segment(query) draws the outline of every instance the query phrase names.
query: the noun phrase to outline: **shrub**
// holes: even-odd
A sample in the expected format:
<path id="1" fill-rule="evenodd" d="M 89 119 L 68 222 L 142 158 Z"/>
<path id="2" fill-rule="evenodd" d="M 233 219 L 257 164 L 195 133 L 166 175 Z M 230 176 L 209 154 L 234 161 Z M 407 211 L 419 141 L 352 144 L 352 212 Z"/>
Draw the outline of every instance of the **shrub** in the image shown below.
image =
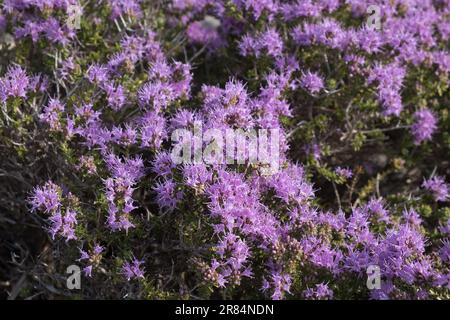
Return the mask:
<path id="1" fill-rule="evenodd" d="M 5 247 L 0 251 L 4 273 L 13 298 L 37 297 L 181 299 L 260 299 L 450 299 L 449 247 L 450 217 L 448 182 L 449 129 L 450 7 L 447 1 L 349 1 L 327 0 L 308 1 L 194 0 L 152 1 L 143 0 L 83 2 L 82 16 L 76 1 L 38 1 L 0 0 L 0 76 L 0 153 L 0 216 Z M 276 146 L 276 162 L 251 161 L 255 151 L 250 145 L 221 150 L 231 131 L 237 139 L 251 138 L 255 131 Z M 66 268 L 74 263 L 83 269 L 82 290 L 73 292 L 65 286 Z M 381 273 L 381 288 L 367 288 L 367 270 L 375 265 Z M 173 157 L 176 146 L 191 154 L 182 164 Z M 371 24 L 370 5 L 378 9 L 379 24 Z M 18 281 L 23 272 L 30 275 L 28 282 Z"/>

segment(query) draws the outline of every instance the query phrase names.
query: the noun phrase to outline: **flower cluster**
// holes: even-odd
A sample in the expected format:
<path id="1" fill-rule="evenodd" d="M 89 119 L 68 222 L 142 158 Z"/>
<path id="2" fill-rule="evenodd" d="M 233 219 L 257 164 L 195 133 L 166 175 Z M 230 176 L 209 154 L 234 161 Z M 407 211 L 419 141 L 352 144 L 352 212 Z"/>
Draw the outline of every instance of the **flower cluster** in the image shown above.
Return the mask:
<path id="1" fill-rule="evenodd" d="M 20 66 L 10 65 L 6 73 L 3 77 L 0 77 L 0 102 L 5 103 L 9 97 L 16 98 L 26 98 L 29 93 L 38 91 L 43 93 L 47 87 L 47 79 L 40 75 L 35 76 L 31 76 L 27 75 L 26 71 Z"/>
<path id="2" fill-rule="evenodd" d="M 133 187 L 143 175 L 143 163 L 141 158 L 127 159 L 123 161 L 113 154 L 107 154 L 105 159 L 108 168 L 112 174 L 112 177 L 105 180 L 106 196 L 108 203 L 108 217 L 107 222 L 109 227 L 114 231 L 122 229 L 128 231 L 128 229 L 134 227 L 129 218 L 131 212 L 136 208 L 134 205 L 134 200 L 132 199 Z"/>
<path id="3" fill-rule="evenodd" d="M 414 114 L 415 122 L 411 128 L 414 136 L 415 143 L 418 144 L 426 140 L 431 140 L 433 134 L 437 128 L 437 120 L 435 116 L 431 111 L 427 109 L 423 109 L 418 111 Z"/>
<path id="4" fill-rule="evenodd" d="M 98 244 L 95 244 L 93 248 L 93 249 L 88 252 L 81 249 L 79 249 L 80 253 L 80 257 L 77 261 L 82 261 L 87 264 L 83 269 L 84 274 L 88 277 L 92 277 L 92 272 L 94 268 L 98 268 L 99 265 L 101 261 L 103 250 L 104 252 L 104 247 Z"/>
<path id="5" fill-rule="evenodd" d="M 424 188 L 431 192 L 433 196 L 436 201 L 446 201 L 446 200 L 449 196 L 449 188 L 447 184 L 446 183 L 444 178 L 440 176 L 434 176 L 434 177 L 424 181 L 422 185 Z"/>
<path id="6" fill-rule="evenodd" d="M 77 239 L 75 232 L 75 228 L 77 224 L 77 212 L 70 206 L 75 206 L 78 201 L 79 200 L 70 193 L 64 196 L 61 188 L 57 185 L 50 181 L 49 181 L 41 187 L 36 187 L 33 192 L 33 194 L 29 201 L 33 211 L 41 211 L 51 216 L 48 219 L 50 226 L 48 230 L 54 240 L 56 235 L 60 235 L 68 241 Z"/>
<path id="7" fill-rule="evenodd" d="M 125 261 L 122 267 L 122 273 L 125 278 L 129 281 L 132 279 L 139 278 L 144 278 L 144 272 L 142 268 L 141 269 L 141 264 L 143 264 L 143 261 L 133 258 L 132 262 Z"/>

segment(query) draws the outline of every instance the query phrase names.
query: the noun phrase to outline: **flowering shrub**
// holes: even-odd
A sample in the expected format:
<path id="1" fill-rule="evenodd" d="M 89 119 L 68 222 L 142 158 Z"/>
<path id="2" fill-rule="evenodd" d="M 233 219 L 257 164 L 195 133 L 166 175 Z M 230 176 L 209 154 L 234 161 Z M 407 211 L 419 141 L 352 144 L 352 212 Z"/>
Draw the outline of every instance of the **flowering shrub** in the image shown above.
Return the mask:
<path id="1" fill-rule="evenodd" d="M 50 297 L 181 299 L 450 299 L 450 209 L 449 205 L 450 95 L 450 2 L 446 0 L 291 0 L 244 0 L 100 1 L 50 0 L 44 1 L 0 0 L 0 221 L 5 249 L 0 249 L 2 270 L 13 298 Z M 244 162 L 235 154 L 215 154 L 197 161 L 198 149 L 209 150 L 213 141 L 231 130 L 269 132 L 272 147 L 276 137 L 277 167 L 267 170 L 268 163 L 252 162 L 252 146 L 243 146 Z M 65 287 L 66 268 L 74 263 L 84 270 L 81 291 L 72 291 Z M 172 155 L 177 141 L 193 153 L 194 161 L 179 163 Z M 375 266 L 380 270 L 380 287 L 367 286 L 368 268 Z M 379 8 L 379 26 L 368 23 L 370 5 Z M 198 126 L 215 137 L 198 137 Z M 28 282 L 18 281 L 23 273 L 31 276 Z"/>

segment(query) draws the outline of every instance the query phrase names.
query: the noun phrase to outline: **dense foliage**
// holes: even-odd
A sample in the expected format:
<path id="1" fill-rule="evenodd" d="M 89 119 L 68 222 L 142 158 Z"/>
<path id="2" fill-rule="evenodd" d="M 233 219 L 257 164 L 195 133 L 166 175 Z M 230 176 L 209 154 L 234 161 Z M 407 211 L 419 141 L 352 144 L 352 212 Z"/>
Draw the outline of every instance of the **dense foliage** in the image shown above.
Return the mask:
<path id="1" fill-rule="evenodd" d="M 450 0 L 123 0 L 80 1 L 83 14 L 74 16 L 77 0 L 0 0 L 0 284 L 5 297 L 20 298 L 268 299 L 450 299 L 450 217 L 448 177 L 450 157 Z M 280 170 L 268 173 L 263 164 L 202 162 L 178 164 L 172 158 L 174 132 L 179 129 L 194 130 L 198 123 L 205 129 L 270 129 L 280 133 Z M 66 288 L 66 267 L 79 264 L 83 273 L 80 291 Z M 366 284 L 368 266 L 379 266 L 382 288 L 370 290 Z M 379 25 L 368 22 L 379 13 Z"/>

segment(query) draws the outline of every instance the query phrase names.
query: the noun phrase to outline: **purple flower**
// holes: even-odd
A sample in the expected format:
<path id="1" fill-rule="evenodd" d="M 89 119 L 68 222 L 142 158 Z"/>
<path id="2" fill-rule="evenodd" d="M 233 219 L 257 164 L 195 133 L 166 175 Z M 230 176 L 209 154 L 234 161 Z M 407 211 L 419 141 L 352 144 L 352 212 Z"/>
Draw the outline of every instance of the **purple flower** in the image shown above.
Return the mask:
<path id="1" fill-rule="evenodd" d="M 317 73 L 313 73 L 309 71 L 307 71 L 307 72 L 303 74 L 300 80 L 300 84 L 304 89 L 308 91 L 312 94 L 320 92 L 324 87 L 324 82 L 321 76 L 320 77 Z"/>
<path id="2" fill-rule="evenodd" d="M 449 219 L 446 224 L 439 226 L 438 230 L 439 230 L 440 233 L 444 235 L 449 234 L 450 234 L 450 219 Z"/>
<path id="3" fill-rule="evenodd" d="M 381 289 L 377 289 L 371 290 L 370 294 L 370 298 L 372 299 L 379 300 L 389 300 L 390 298 L 390 294 L 395 290 L 395 286 L 393 285 L 391 281 L 382 281 L 381 284 Z"/>
<path id="4" fill-rule="evenodd" d="M 240 53 L 245 56 L 252 54 L 258 57 L 264 52 L 273 57 L 281 57 L 284 45 L 281 36 L 274 28 L 270 28 L 265 31 L 254 36 L 252 36 L 247 34 L 242 37 L 239 43 Z"/>
<path id="5" fill-rule="evenodd" d="M 142 13 L 140 6 L 141 0 L 108 0 L 109 5 L 111 8 L 111 13 L 110 18 L 112 19 L 116 19 L 120 17 L 122 15 L 128 15 L 134 17 L 139 17 L 143 14 Z"/>
<path id="6" fill-rule="evenodd" d="M 266 11 L 269 15 L 270 17 L 273 13 L 277 12 L 278 6 L 277 2 L 273 0 L 233 0 L 233 2 L 237 4 L 240 7 L 245 7 L 245 9 L 252 12 L 255 20 L 258 20 L 264 11 Z"/>
<path id="7" fill-rule="evenodd" d="M 185 184 L 190 187 L 201 193 L 204 191 L 207 186 L 212 180 L 212 172 L 207 169 L 205 165 L 201 164 L 197 165 L 185 165 L 183 168 L 183 175 L 185 180 Z"/>
<path id="8" fill-rule="evenodd" d="M 311 184 L 308 183 L 305 179 L 304 171 L 302 167 L 292 165 L 286 169 L 275 174 L 268 178 L 266 182 L 268 187 L 273 189 L 275 193 L 276 197 L 281 199 L 287 203 L 293 201 L 297 203 L 301 203 L 306 201 L 314 196 L 314 192 Z"/>
<path id="9" fill-rule="evenodd" d="M 270 272 L 270 280 L 266 280 L 264 277 L 262 289 L 264 291 L 271 289 L 272 293 L 271 298 L 274 300 L 279 300 L 283 299 L 286 293 L 290 293 L 290 289 L 292 282 L 291 276 L 285 273 L 281 273 L 276 268 Z"/>
<path id="10" fill-rule="evenodd" d="M 257 40 L 253 37 L 249 35 L 245 35 L 240 39 L 239 46 L 240 54 L 243 56 L 247 56 L 253 53 L 257 56 L 258 56 L 259 48 L 259 44 L 257 44 Z"/>
<path id="11" fill-rule="evenodd" d="M 42 211 L 50 215 L 48 221 L 50 225 L 48 229 L 53 239 L 58 234 L 67 239 L 66 241 L 78 239 L 75 234 L 75 228 L 77 224 L 77 212 L 69 207 L 63 208 L 63 201 L 67 199 L 74 199 L 74 196 L 69 192 L 66 197 L 62 198 L 62 192 L 61 188 L 50 181 L 49 181 L 41 187 L 35 187 L 29 200 L 33 211 Z M 63 215 L 62 212 L 66 212 Z"/>
<path id="12" fill-rule="evenodd" d="M 431 192 L 433 196 L 436 201 L 446 201 L 449 196 L 449 189 L 447 184 L 446 183 L 444 178 L 439 176 L 434 176 L 434 177 L 424 181 L 422 185 L 422 187 L 426 189 Z"/>
<path id="13" fill-rule="evenodd" d="M 161 209 L 165 209 L 169 211 L 173 211 L 177 206 L 178 203 L 182 200 L 183 196 L 183 192 L 178 188 L 176 183 L 170 178 L 157 183 L 154 189 L 156 193 L 156 201 Z"/>
<path id="14" fill-rule="evenodd" d="M 171 118 L 170 123 L 170 130 L 181 129 L 186 129 L 190 130 L 194 127 L 194 123 L 199 121 L 200 120 L 198 115 L 194 112 L 187 110 L 180 110 Z"/>
<path id="15" fill-rule="evenodd" d="M 106 83 L 104 87 L 107 94 L 107 100 L 109 105 L 113 110 L 118 111 L 124 106 L 126 98 L 125 91 L 123 87 L 119 84 L 120 85 L 115 85 L 112 83 Z"/>
<path id="16" fill-rule="evenodd" d="M 221 45 L 221 39 L 217 30 L 217 27 L 211 23 L 205 20 L 202 21 L 195 21 L 189 24 L 186 31 L 186 34 L 190 42 L 194 43 L 203 44 L 209 44 L 213 49 Z"/>
<path id="17" fill-rule="evenodd" d="M 282 54 L 283 46 L 283 41 L 281 37 L 277 31 L 272 28 L 265 31 L 260 40 L 260 46 L 264 48 L 266 48 L 268 55 L 270 55 L 276 57 L 281 55 Z"/>
<path id="18" fill-rule="evenodd" d="M 55 43 L 59 43 L 63 45 L 67 45 L 70 41 L 69 39 L 74 37 L 74 32 L 66 26 L 61 27 L 60 23 L 56 18 L 51 17 L 42 24 L 42 31 L 51 42 Z"/>
<path id="19" fill-rule="evenodd" d="M 60 231 L 63 225 L 63 218 L 60 212 L 59 211 L 55 213 L 48 219 L 50 226 L 48 229 L 49 233 L 50 232 L 52 239 L 55 239 L 55 237 Z"/>
<path id="20" fill-rule="evenodd" d="M 140 134 L 141 148 L 150 147 L 156 150 L 160 148 L 162 143 L 167 136 L 166 127 L 166 122 L 165 118 L 156 112 L 152 111 L 145 113 L 138 121 L 138 130 Z"/>
<path id="21" fill-rule="evenodd" d="M 87 104 L 83 104 L 80 106 L 75 107 L 75 115 L 79 117 L 88 125 L 88 124 L 92 124 L 96 125 L 99 124 L 99 118 L 101 114 L 99 111 L 95 111 L 92 103 L 85 103 Z"/>
<path id="22" fill-rule="evenodd" d="M 162 109 L 167 108 L 171 102 L 175 99 L 175 96 L 172 88 L 169 84 L 158 81 L 154 82 L 150 82 L 141 87 L 138 93 L 139 102 L 142 108 L 147 109 L 149 107 L 158 112 Z"/>
<path id="23" fill-rule="evenodd" d="M 381 33 L 375 30 L 372 30 L 367 27 L 364 27 L 364 28 L 358 31 L 356 35 L 358 43 L 359 46 L 365 51 L 369 53 L 375 53 L 379 52 L 381 47 L 383 44 L 383 38 Z"/>
<path id="24" fill-rule="evenodd" d="M 376 221 L 388 223 L 390 222 L 389 211 L 384 208 L 384 204 L 382 200 L 383 199 L 372 199 L 368 202 L 367 207 L 368 211 L 369 209 L 369 214 L 374 217 Z"/>
<path id="25" fill-rule="evenodd" d="M 0 95 L 5 102 L 7 96 L 14 97 L 20 97 L 25 98 L 27 94 L 28 88 L 29 90 L 30 79 L 27 75 L 25 71 L 19 66 L 9 66 L 7 72 L 3 78 L 0 78 L 0 91 L 4 91 Z"/>
<path id="26" fill-rule="evenodd" d="M 14 33 L 17 38 L 24 38 L 28 36 L 30 36 L 33 42 L 37 42 L 40 38 L 41 33 L 44 31 L 44 24 L 29 20 L 25 20 L 23 27 L 19 27 L 15 28 Z"/>
<path id="27" fill-rule="evenodd" d="M 50 99 L 48 105 L 44 107 L 43 111 L 39 116 L 40 120 L 48 124 L 52 130 L 60 130 L 62 127 L 60 120 L 61 113 L 64 111 L 64 105 L 58 100 L 60 99 Z"/>
<path id="28" fill-rule="evenodd" d="M 79 249 L 80 253 L 80 257 L 77 261 L 84 261 L 87 265 L 83 270 L 86 276 L 91 277 L 92 277 L 92 271 L 99 266 L 100 262 L 101 262 L 102 256 L 101 256 L 105 248 L 97 243 L 96 242 L 93 249 L 89 250 L 89 252 Z"/>
<path id="29" fill-rule="evenodd" d="M 280 9 L 285 19 L 289 21 L 299 17 L 318 17 L 323 9 L 323 3 L 315 3 L 311 0 L 306 0 L 304 1 L 295 1 L 291 3 L 282 4 Z"/>
<path id="30" fill-rule="evenodd" d="M 102 246 L 98 244 L 95 244 L 94 248 L 93 249 L 93 254 L 95 255 L 99 255 L 103 252 L 105 248 Z"/>
<path id="31" fill-rule="evenodd" d="M 191 72 L 191 65 L 175 61 L 172 67 L 172 73 L 171 86 L 174 92 L 177 97 L 183 97 L 183 94 L 187 98 L 189 98 L 191 89 L 191 83 L 193 76 Z"/>
<path id="32" fill-rule="evenodd" d="M 347 168 L 336 167 L 335 172 L 337 175 L 342 177 L 346 179 L 350 179 L 353 175 L 353 173 L 351 169 Z"/>
<path id="33" fill-rule="evenodd" d="M 144 279 L 144 270 L 141 265 L 145 262 L 144 261 L 133 258 L 132 262 L 125 261 L 122 267 L 121 272 L 129 282 L 132 279 L 136 279 L 140 278 Z"/>
<path id="34" fill-rule="evenodd" d="M 242 277 L 252 277 L 251 269 L 248 266 L 248 260 L 250 256 L 250 251 L 248 245 L 239 237 L 231 233 L 223 235 L 216 247 L 216 253 L 219 257 L 218 260 L 213 259 L 211 265 L 207 271 L 207 278 L 214 281 L 218 287 L 225 287 L 225 284 L 230 283 L 239 283 Z"/>
<path id="35" fill-rule="evenodd" d="M 162 152 L 157 154 L 155 158 L 152 162 L 152 171 L 156 174 L 161 177 L 170 177 L 172 174 L 173 169 L 177 167 L 176 166 L 172 159 L 172 155 L 166 152 Z"/>
<path id="36" fill-rule="evenodd" d="M 85 266 L 87 267 L 83 268 L 83 273 L 86 275 L 84 276 L 91 277 L 92 277 L 92 273 L 93 267 L 92 265 L 88 265 L 90 266 Z"/>
<path id="37" fill-rule="evenodd" d="M 72 72 L 75 70 L 76 66 L 75 62 L 74 61 L 74 57 L 68 57 L 65 61 L 64 59 L 61 63 L 61 67 L 58 70 L 58 72 L 63 81 L 64 80 L 68 79 Z"/>
<path id="38" fill-rule="evenodd" d="M 304 46 L 308 46 L 312 45 L 321 44 L 333 48 L 345 49 L 348 46 L 349 42 L 348 36 L 349 32 L 344 31 L 338 22 L 334 20 L 328 18 L 317 24 L 306 23 L 302 25 L 295 28 L 292 33 L 292 37 L 299 45 Z"/>
<path id="39" fill-rule="evenodd" d="M 406 74 L 405 68 L 395 63 L 384 65 L 377 63 L 371 71 L 367 80 L 368 83 L 378 82 L 378 98 L 383 106 L 385 115 L 394 115 L 399 116 L 403 108 L 400 92 L 403 85 L 403 80 Z"/>
<path id="40" fill-rule="evenodd" d="M 90 82 L 101 85 L 102 84 L 106 82 L 109 78 L 108 69 L 102 65 L 94 64 L 88 68 L 87 73 L 87 78 L 88 78 Z"/>
<path id="41" fill-rule="evenodd" d="M 333 297 L 333 291 L 329 288 L 327 284 L 321 283 L 320 284 L 316 284 L 315 288 L 309 288 L 303 292 L 304 297 L 308 299 L 321 300 L 332 299 Z"/>
<path id="42" fill-rule="evenodd" d="M 442 241 L 442 246 L 439 250 L 439 256 L 441 260 L 445 263 L 450 263 L 450 240 L 446 239 Z"/>
<path id="43" fill-rule="evenodd" d="M 47 213 L 55 213 L 60 209 L 61 205 L 61 195 L 62 191 L 60 187 L 50 181 L 49 181 L 41 187 L 35 187 L 33 191 L 32 195 L 29 201 L 32 207 L 33 211 L 39 210 L 43 211 Z"/>
<path id="44" fill-rule="evenodd" d="M 113 231 L 122 230 L 128 231 L 128 229 L 135 227 L 129 220 L 130 213 L 136 208 L 132 197 L 133 191 L 133 187 L 144 174 L 144 167 L 142 158 L 127 158 L 123 160 L 112 154 L 105 155 L 105 160 L 109 169 L 114 176 L 105 180 L 106 193 L 106 197 L 108 201 L 108 213 L 107 224 Z"/>
<path id="45" fill-rule="evenodd" d="M 420 226 L 422 222 L 422 220 L 419 215 L 415 210 L 411 208 L 412 209 L 406 210 L 406 208 L 403 212 L 403 219 L 404 219 L 406 223 L 408 223 L 412 225 Z"/>
<path id="46" fill-rule="evenodd" d="M 138 135 L 138 134 L 135 128 L 128 124 L 126 124 L 124 128 L 119 127 L 115 127 L 111 130 L 112 140 L 116 143 L 120 145 L 126 146 L 130 146 L 136 143 Z"/>
<path id="47" fill-rule="evenodd" d="M 150 68 L 148 73 L 149 75 L 149 80 L 155 81 L 156 80 L 165 81 L 169 80 L 172 74 L 172 70 L 169 64 L 164 60 L 159 60 L 155 62 L 154 62 L 152 66 Z"/>
<path id="48" fill-rule="evenodd" d="M 71 240 L 76 240 L 77 238 L 75 234 L 75 227 L 77 224 L 77 212 L 68 208 L 67 208 L 66 212 L 63 218 L 63 223 L 61 232 L 61 236 L 65 237 L 66 241 Z"/>
<path id="49" fill-rule="evenodd" d="M 80 259 L 79 257 L 78 261 L 88 260 L 90 259 L 90 255 L 85 251 L 81 249 L 79 249 L 80 253 Z"/>
<path id="50" fill-rule="evenodd" d="M 48 228 L 53 240 L 58 233 L 62 237 L 66 238 L 66 242 L 70 240 L 76 240 L 77 238 L 75 234 L 75 228 L 77 224 L 77 218 L 76 220 L 77 213 L 73 210 L 67 208 L 65 215 L 62 215 L 60 211 L 55 212 L 49 217 L 48 222 L 50 223 L 50 227 Z"/>
<path id="51" fill-rule="evenodd" d="M 414 137 L 414 141 L 417 146 L 424 141 L 431 140 L 433 134 L 437 128 L 437 121 L 436 117 L 434 113 L 428 109 L 422 109 L 415 112 L 414 117 L 415 121 L 411 128 L 412 133 Z"/>

